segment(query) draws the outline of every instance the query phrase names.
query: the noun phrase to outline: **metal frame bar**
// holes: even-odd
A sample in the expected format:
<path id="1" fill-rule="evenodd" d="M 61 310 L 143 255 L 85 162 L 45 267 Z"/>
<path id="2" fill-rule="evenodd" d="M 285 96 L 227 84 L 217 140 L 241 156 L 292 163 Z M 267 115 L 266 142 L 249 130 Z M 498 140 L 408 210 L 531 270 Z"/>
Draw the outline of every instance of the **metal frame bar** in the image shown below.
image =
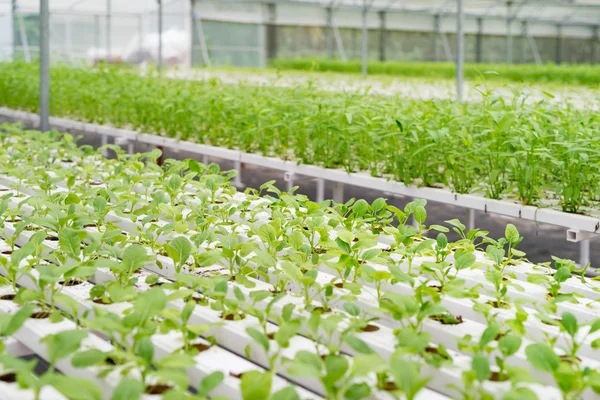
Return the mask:
<path id="1" fill-rule="evenodd" d="M 457 35 L 457 50 L 456 73 L 457 97 L 458 102 L 463 102 L 463 89 L 464 67 L 464 15 L 463 0 L 457 0 L 457 29 L 456 27 Z"/>
<path id="2" fill-rule="evenodd" d="M 197 13 L 195 5 L 195 0 L 191 0 L 191 12 L 193 20 L 193 24 L 196 28 L 196 34 L 199 40 L 202 55 L 205 66 L 211 66 L 211 61 L 209 55 L 201 17 Z M 193 48 L 193 38 L 192 43 L 191 52 Z"/>
<path id="3" fill-rule="evenodd" d="M 111 38 L 112 32 L 112 23 L 111 23 L 112 13 L 111 9 L 112 7 L 112 0 L 106 0 L 106 22 L 105 43 L 108 58 L 111 58 L 112 48 Z"/>
<path id="4" fill-rule="evenodd" d="M 158 6 L 158 56 L 157 65 L 159 72 L 162 71 L 163 63 L 163 9 L 163 5 L 162 0 L 157 0 Z"/>
<path id="5" fill-rule="evenodd" d="M 40 45 L 40 65 L 39 110 L 40 123 L 39 126 L 40 131 L 44 132 L 49 130 L 50 126 L 49 117 L 49 104 L 50 100 L 49 93 L 49 82 L 50 46 L 49 15 L 49 0 L 40 0 L 40 17 L 39 21 Z"/>

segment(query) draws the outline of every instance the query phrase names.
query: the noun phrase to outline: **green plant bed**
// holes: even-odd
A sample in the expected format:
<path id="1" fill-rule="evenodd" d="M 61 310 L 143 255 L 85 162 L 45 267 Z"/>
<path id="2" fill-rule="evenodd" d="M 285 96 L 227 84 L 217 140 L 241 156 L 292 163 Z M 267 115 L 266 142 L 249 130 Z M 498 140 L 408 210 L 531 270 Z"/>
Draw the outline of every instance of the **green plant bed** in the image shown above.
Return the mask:
<path id="1" fill-rule="evenodd" d="M 600 198 L 599 174 L 600 162 L 600 125 L 596 111 L 528 101 L 525 96 L 517 93 L 513 99 L 502 98 L 484 88 L 481 102 L 459 104 L 448 100 L 412 100 L 394 96 L 380 96 L 361 93 L 333 93 L 317 90 L 309 85 L 286 88 L 194 81 L 161 78 L 155 75 L 142 76 L 138 73 L 118 68 L 87 69 L 56 66 L 51 71 L 51 111 L 53 115 L 120 127 L 206 144 L 353 172 L 360 171 L 410 184 L 429 187 L 445 187 L 457 193 L 477 193 L 491 198 L 560 209 L 567 212 L 591 214 Z M 0 106 L 37 112 L 38 104 L 37 65 L 22 63 L 0 64 Z"/>
<path id="2" fill-rule="evenodd" d="M 549 63 L 544 65 L 526 64 L 516 65 L 494 64 L 466 64 L 464 69 L 465 77 L 469 79 L 475 79 L 483 76 L 487 79 L 534 83 L 554 82 L 587 85 L 598 85 L 600 81 L 600 71 L 597 67 L 590 65 L 574 65 L 564 64 L 558 65 Z M 456 69 L 454 63 L 409 62 L 377 61 L 368 61 L 368 74 L 416 77 L 444 78 L 451 79 L 455 77 Z M 353 73 L 361 73 L 361 60 L 351 60 L 345 61 L 333 59 L 300 59 L 275 59 L 271 61 L 270 65 L 275 68 L 283 70 L 293 70 Z"/>

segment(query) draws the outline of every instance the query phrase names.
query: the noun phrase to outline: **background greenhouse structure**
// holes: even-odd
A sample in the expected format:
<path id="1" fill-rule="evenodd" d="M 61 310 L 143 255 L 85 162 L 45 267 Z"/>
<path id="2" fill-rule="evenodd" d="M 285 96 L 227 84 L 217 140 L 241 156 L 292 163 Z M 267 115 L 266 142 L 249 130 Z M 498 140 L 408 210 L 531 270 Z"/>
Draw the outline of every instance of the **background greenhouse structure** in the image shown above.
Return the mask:
<path id="1" fill-rule="evenodd" d="M 269 58 L 330 57 L 357 59 L 362 57 L 362 31 L 365 23 L 368 31 L 367 55 L 368 59 L 412 61 L 454 61 L 457 54 L 457 0 L 427 0 L 415 2 L 399 0 L 290 0 L 266 1 L 248 0 L 196 1 L 175 0 L 162 2 L 164 29 L 176 28 L 186 32 L 194 44 L 193 65 L 203 65 L 201 38 L 205 40 L 212 64 L 259 67 L 264 66 Z M 598 20 L 600 5 L 592 0 L 512 0 L 464 0 L 464 53 L 466 62 L 501 63 L 595 63 L 598 58 Z M 151 0 L 116 1 L 112 0 L 50 1 L 51 52 L 56 59 L 71 61 L 85 58 L 89 47 L 102 47 L 118 52 L 136 35 L 158 31 L 158 2 Z M 39 2 L 32 0 L 3 0 L 0 4 L 2 38 L 0 58 L 23 57 L 25 53 L 36 54 L 39 40 L 38 25 Z"/>

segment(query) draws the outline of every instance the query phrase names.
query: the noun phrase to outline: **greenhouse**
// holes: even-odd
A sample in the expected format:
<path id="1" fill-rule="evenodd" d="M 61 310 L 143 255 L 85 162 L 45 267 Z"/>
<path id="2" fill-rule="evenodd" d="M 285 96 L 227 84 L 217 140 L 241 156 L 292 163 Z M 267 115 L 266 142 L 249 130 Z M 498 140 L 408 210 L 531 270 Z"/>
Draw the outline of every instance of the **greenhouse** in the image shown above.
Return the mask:
<path id="1" fill-rule="evenodd" d="M 0 400 L 238 399 L 243 400 L 349 399 L 461 400 L 592 400 L 600 398 L 600 137 L 599 0 L 0 0 Z"/>

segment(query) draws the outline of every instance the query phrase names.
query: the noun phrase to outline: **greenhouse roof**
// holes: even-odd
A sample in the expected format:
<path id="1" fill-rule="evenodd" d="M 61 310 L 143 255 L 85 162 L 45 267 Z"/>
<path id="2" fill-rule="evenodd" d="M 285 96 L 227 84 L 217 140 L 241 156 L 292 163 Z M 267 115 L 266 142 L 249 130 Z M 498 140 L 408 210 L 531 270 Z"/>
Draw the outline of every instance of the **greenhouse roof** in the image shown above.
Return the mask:
<path id="1" fill-rule="evenodd" d="M 535 21 L 558 24 L 580 25 L 598 25 L 600 20 L 600 0 L 463 0 L 465 14 L 466 18 L 481 18 L 494 19 L 511 17 L 515 21 Z M 225 3 L 242 3 L 255 4 L 259 3 L 280 4 L 302 4 L 336 8 L 362 8 L 366 6 L 370 11 L 385 11 L 408 12 L 445 16 L 456 14 L 457 0 L 201 0 L 212 4 Z M 50 0 L 50 12 L 106 13 L 109 1 L 112 14 L 136 13 L 140 14 L 157 11 L 157 0 Z M 39 0 L 17 0 L 19 9 L 25 11 L 36 11 L 39 7 Z M 163 0 L 164 10 L 169 13 L 169 6 L 180 6 L 189 0 Z M 0 0 L 0 4 L 10 4 L 12 0 Z"/>

